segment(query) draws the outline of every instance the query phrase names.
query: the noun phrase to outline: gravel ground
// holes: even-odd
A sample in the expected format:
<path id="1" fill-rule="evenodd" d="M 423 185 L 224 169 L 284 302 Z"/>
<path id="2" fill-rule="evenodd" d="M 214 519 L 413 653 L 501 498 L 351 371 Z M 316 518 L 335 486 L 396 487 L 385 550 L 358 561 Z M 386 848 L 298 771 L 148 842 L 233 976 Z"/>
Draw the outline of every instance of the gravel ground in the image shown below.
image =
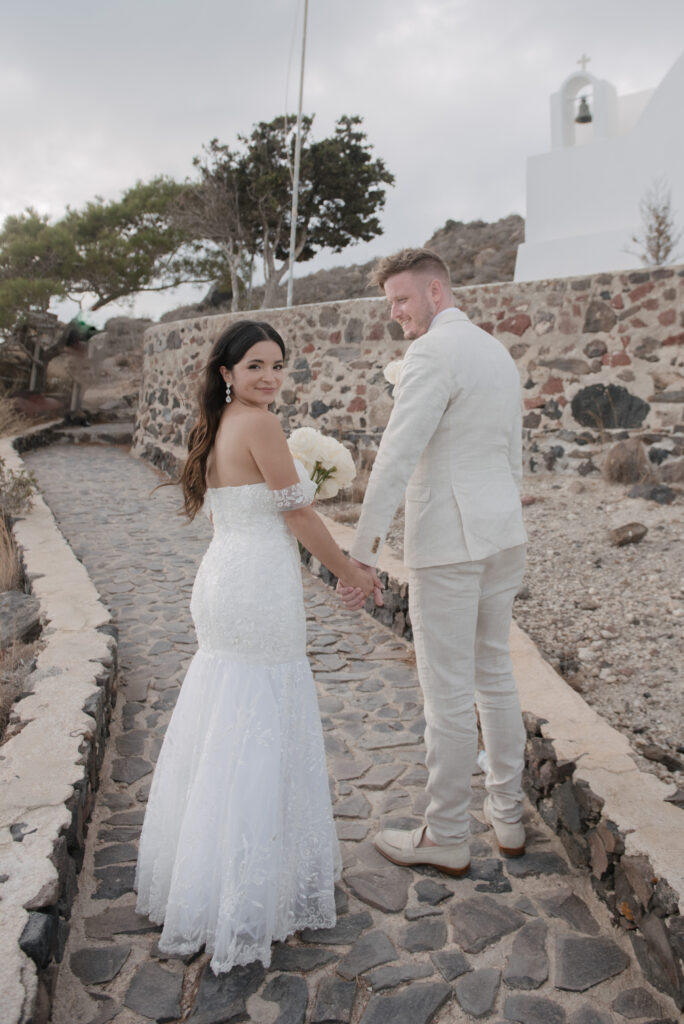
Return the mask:
<path id="1" fill-rule="evenodd" d="M 676 784 L 684 785 L 684 711 L 682 676 L 684 649 L 684 502 L 680 496 L 670 507 L 627 497 L 628 486 L 609 484 L 597 476 L 585 480 L 551 475 L 526 478 L 524 492 L 535 501 L 524 510 L 529 538 L 526 581 L 515 607 L 515 618 L 557 670 L 614 727 L 628 736 L 640 767 Z M 610 530 L 634 521 L 649 528 L 644 540 L 618 547 L 610 543 Z"/>
<path id="2" fill-rule="evenodd" d="M 597 475 L 581 480 L 575 476 L 552 474 L 525 477 L 525 516 L 529 537 L 527 573 L 514 613 L 517 623 L 530 635 L 549 662 L 611 724 L 629 738 L 640 768 L 654 773 L 663 780 L 684 787 L 684 707 L 683 692 L 684 639 L 684 499 L 681 495 L 670 507 L 627 497 L 628 486 L 609 484 Z M 643 540 L 619 548 L 610 543 L 609 530 L 636 521 L 649 528 Z M 388 539 L 392 548 L 402 555 L 403 515 L 397 514 Z M 337 506 L 334 517 L 353 523 L 358 515 L 358 506 Z"/>

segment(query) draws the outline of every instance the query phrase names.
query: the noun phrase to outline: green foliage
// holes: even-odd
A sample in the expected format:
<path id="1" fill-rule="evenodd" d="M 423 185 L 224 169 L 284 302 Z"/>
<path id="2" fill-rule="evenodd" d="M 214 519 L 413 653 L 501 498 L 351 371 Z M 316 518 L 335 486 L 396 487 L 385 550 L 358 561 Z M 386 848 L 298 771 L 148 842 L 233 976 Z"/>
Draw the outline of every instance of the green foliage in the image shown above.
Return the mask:
<path id="1" fill-rule="evenodd" d="M 18 216 L 7 217 L 0 233 L 0 330 L 7 335 L 16 334 L 30 312 L 46 312 L 53 298 L 96 297 L 91 310 L 96 310 L 110 302 L 148 290 L 156 291 L 175 287 L 184 282 L 211 280 L 211 272 L 196 261 L 199 249 L 170 218 L 169 211 L 183 187 L 167 178 L 158 177 L 148 182 L 139 182 L 116 200 L 106 201 L 97 196 L 80 210 L 68 209 L 64 217 L 54 224 L 31 208 Z"/>
<path id="2" fill-rule="evenodd" d="M 81 210 L 69 210 L 61 223 L 73 241 L 75 257 L 68 289 L 69 294 L 92 294 L 97 296 L 91 310 L 96 310 L 110 302 L 147 290 L 157 291 L 178 286 L 194 276 L 186 236 L 169 218 L 169 209 L 183 187 L 166 177 L 158 177 L 146 183 L 140 182 L 125 192 L 121 199 L 106 202 L 98 196 Z"/>
<path id="3" fill-rule="evenodd" d="M 15 517 L 26 514 L 32 507 L 33 494 L 36 489 L 36 481 L 34 475 L 23 470 L 17 471 L 6 468 L 5 460 L 0 457 L 0 516 L 9 517 Z"/>
<path id="4" fill-rule="evenodd" d="M 74 257 L 73 245 L 67 231 L 58 225 L 50 225 L 48 218 L 29 208 L 23 214 L 7 217 L 0 233 L 0 333 L 10 333 L 17 329 L 29 312 L 46 312 L 52 296 L 63 294 L 64 282 L 68 278 Z"/>
<path id="5" fill-rule="evenodd" d="M 326 248 L 338 253 L 355 241 L 368 241 L 383 233 L 377 214 L 385 205 L 385 190 L 383 185 L 393 184 L 394 178 L 381 159 L 371 160 L 371 149 L 366 142 L 366 135 L 360 129 L 362 118 L 343 116 L 338 121 L 332 138 L 312 143 L 302 162 L 302 181 L 298 222 L 298 232 L 306 230 L 307 242 L 300 259 L 311 250 Z"/>
<path id="6" fill-rule="evenodd" d="M 225 260 L 222 277 L 229 268 L 232 280 L 237 277 L 237 267 L 247 254 L 261 258 L 267 287 L 263 305 L 269 305 L 275 289 L 290 266 L 289 246 L 296 125 L 294 117 L 280 116 L 269 122 L 258 122 L 248 136 L 238 135 L 239 148 L 232 149 L 214 139 L 195 162 L 201 175 L 193 191 L 198 213 L 194 224 L 184 223 L 186 228 L 217 247 Z M 339 252 L 355 241 L 367 241 L 383 232 L 377 214 L 385 204 L 385 187 L 395 181 L 382 159 L 374 159 L 359 117 L 341 116 L 331 137 L 316 142 L 312 138 L 313 117 L 303 118 L 295 260 L 309 261 L 321 248 Z"/>
<path id="7" fill-rule="evenodd" d="M 230 281 L 235 309 L 251 275 L 255 257 L 263 261 L 266 286 L 264 305 L 271 304 L 275 289 L 290 266 L 289 243 L 296 119 L 283 116 L 256 124 L 248 136 L 239 136 L 234 149 L 213 139 L 194 162 L 198 177 L 181 184 L 163 176 L 135 184 L 114 201 L 96 197 L 79 210 L 69 209 L 56 224 L 32 209 L 7 218 L 0 232 L 0 335 L 19 337 L 31 313 L 46 313 L 52 299 L 70 297 L 88 301 L 92 310 L 144 291 L 158 291 L 189 282 Z M 313 117 L 303 117 L 299 200 L 294 259 L 308 261 L 322 248 L 338 252 L 356 241 L 367 241 L 383 232 L 377 215 L 385 203 L 385 187 L 395 181 L 381 159 L 374 159 L 359 117 L 341 116 L 331 137 L 316 142 L 312 137 Z"/>

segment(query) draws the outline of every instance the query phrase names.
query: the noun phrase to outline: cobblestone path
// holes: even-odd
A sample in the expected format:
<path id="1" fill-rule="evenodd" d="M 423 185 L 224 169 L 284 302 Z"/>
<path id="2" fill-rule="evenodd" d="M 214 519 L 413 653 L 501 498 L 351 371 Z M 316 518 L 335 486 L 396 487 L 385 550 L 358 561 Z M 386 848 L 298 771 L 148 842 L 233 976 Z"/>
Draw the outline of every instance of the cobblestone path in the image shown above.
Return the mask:
<path id="1" fill-rule="evenodd" d="M 215 979 L 204 954 L 183 960 L 166 957 L 157 950 L 158 929 L 135 913 L 132 887 L 137 839 L 155 758 L 187 663 L 196 646 L 187 607 L 195 568 L 208 541 L 209 524 L 203 519 L 188 527 L 175 513 L 179 493 L 168 488 L 149 496 L 159 477 L 152 468 L 115 448 L 68 446 L 39 451 L 25 458 L 69 542 L 85 565 L 119 626 L 122 681 L 56 995 L 53 1024 L 142 1024 L 151 1020 L 217 1024 L 249 1020 L 258 1024 L 455 1024 L 483 1019 L 538 1024 L 617 1024 L 626 1020 L 660 1022 L 676 1016 L 642 978 L 625 934 L 613 927 L 584 874 L 571 867 L 557 839 L 528 807 L 528 854 L 517 860 L 501 860 L 490 830 L 481 822 L 482 776 L 474 776 L 472 867 L 469 878 L 456 881 L 431 869 L 411 870 L 393 866 L 376 854 L 369 839 L 380 824 L 411 828 L 420 823 L 425 804 L 421 700 L 410 646 L 362 614 L 351 616 L 321 582 L 305 575 L 310 654 L 318 684 L 335 810 L 346 870 L 338 892 L 339 923 L 330 931 L 301 933 L 275 948 L 270 970 L 255 964 Z"/>

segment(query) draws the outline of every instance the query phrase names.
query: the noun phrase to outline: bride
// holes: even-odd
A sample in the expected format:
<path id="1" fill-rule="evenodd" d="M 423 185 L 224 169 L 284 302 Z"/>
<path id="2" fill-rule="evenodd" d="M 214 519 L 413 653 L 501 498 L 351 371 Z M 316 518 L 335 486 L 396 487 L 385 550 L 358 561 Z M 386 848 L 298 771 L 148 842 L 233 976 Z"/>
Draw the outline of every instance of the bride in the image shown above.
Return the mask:
<path id="1" fill-rule="evenodd" d="M 136 874 L 137 910 L 164 927 L 158 945 L 163 953 L 186 955 L 206 946 L 215 973 L 258 960 L 269 966 L 271 943 L 305 927 L 326 928 L 335 924 L 334 882 L 340 873 L 340 856 L 332 815 L 321 727 L 313 679 L 305 653 L 305 621 L 297 539 L 346 585 L 370 596 L 374 579 L 345 556 L 311 507 L 316 488 L 302 467 L 294 463 L 278 418 L 267 410 L 282 385 L 286 349 L 280 336 L 269 324 L 240 320 L 221 335 L 210 353 L 199 395 L 199 417 L 189 439 L 189 454 L 181 475 L 185 512 L 191 520 L 205 504 L 213 522 L 214 535 L 198 570 L 190 602 L 199 648 L 189 667 L 156 765 L 140 841 Z"/>

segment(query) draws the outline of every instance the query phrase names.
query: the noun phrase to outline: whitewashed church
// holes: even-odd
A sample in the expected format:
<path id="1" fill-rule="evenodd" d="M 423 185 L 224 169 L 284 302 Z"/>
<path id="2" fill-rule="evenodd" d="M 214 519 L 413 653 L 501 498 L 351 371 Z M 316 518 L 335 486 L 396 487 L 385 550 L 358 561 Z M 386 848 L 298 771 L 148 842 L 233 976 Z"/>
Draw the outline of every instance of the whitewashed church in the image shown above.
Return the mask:
<path id="1" fill-rule="evenodd" d="M 613 84 L 588 73 L 586 56 L 580 60 L 581 70 L 570 75 L 551 98 L 551 151 L 528 158 L 527 179 L 526 241 L 518 249 L 514 280 L 526 281 L 637 268 L 643 265 L 639 256 L 624 251 L 637 248 L 630 239 L 643 233 L 639 204 L 657 179 L 669 186 L 678 229 L 684 229 L 684 53 L 656 89 L 619 96 Z"/>

